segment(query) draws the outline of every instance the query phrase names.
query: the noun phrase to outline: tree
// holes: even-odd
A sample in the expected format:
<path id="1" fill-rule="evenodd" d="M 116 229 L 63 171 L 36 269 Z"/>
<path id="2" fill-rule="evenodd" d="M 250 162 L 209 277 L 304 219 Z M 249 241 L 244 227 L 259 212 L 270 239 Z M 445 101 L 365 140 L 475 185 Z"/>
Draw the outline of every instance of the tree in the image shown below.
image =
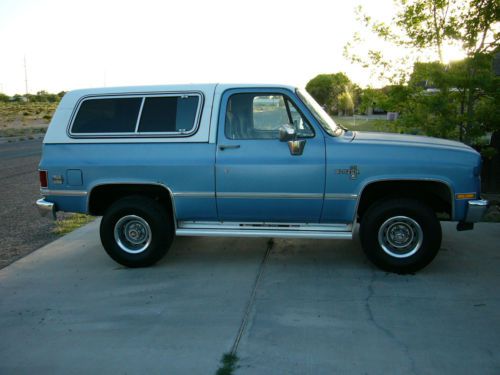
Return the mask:
<path id="1" fill-rule="evenodd" d="M 339 114 L 348 115 L 353 115 L 354 111 L 354 103 L 352 97 L 349 92 L 345 91 L 338 96 L 338 110 Z"/>
<path id="2" fill-rule="evenodd" d="M 428 135 L 446 138 L 457 138 L 468 143 L 476 143 L 483 134 L 497 130 L 500 126 L 500 119 L 498 105 L 500 101 L 499 78 L 492 73 L 491 55 L 478 55 L 473 59 L 466 59 L 446 65 L 437 62 L 427 63 L 416 63 L 407 86 L 402 87 L 402 95 L 392 95 L 394 100 L 400 103 L 398 111 L 402 113 L 400 124 L 412 132 L 419 131 Z M 473 63 L 475 74 L 473 81 L 467 73 Z M 474 92 L 472 104 L 468 103 L 470 92 Z M 473 116 L 468 113 L 468 108 L 472 108 Z"/>
<path id="3" fill-rule="evenodd" d="M 449 73 L 453 84 L 460 94 L 460 121 L 459 125 L 460 135 L 460 140 L 470 144 L 478 137 L 488 131 L 496 131 L 500 129 L 500 120 L 498 116 L 498 108 L 494 105 L 500 101 L 500 92 L 498 89 L 500 81 L 499 77 L 494 75 L 492 67 L 493 54 L 475 53 L 472 57 L 468 57 L 462 61 L 450 64 L 449 69 Z"/>
<path id="4" fill-rule="evenodd" d="M 470 144 L 485 127 L 476 115 L 476 110 L 480 110 L 480 115 L 484 118 L 484 107 L 496 101 L 492 95 L 491 86 L 495 81 L 492 76 L 491 69 L 492 52 L 498 50 L 500 38 L 500 3 L 496 0 L 469 0 L 465 2 L 457 0 L 397 0 L 397 12 L 389 25 L 373 19 L 358 9 L 359 18 L 369 31 L 387 43 L 405 51 L 404 56 L 410 56 L 414 53 L 413 61 L 408 58 L 398 61 L 392 61 L 386 58 L 381 50 L 369 49 L 364 57 L 349 50 L 353 43 L 360 43 L 360 38 L 355 36 L 352 42 L 346 46 L 344 52 L 354 62 L 374 67 L 391 82 L 407 83 L 411 81 L 415 91 L 415 81 L 419 75 L 434 81 L 438 89 L 433 96 L 423 96 L 422 92 L 416 92 L 413 97 L 415 107 L 411 109 L 407 106 L 405 110 L 416 113 L 418 108 L 432 110 L 432 118 L 426 117 L 430 124 L 427 130 L 434 134 L 436 126 L 445 126 L 438 134 L 449 134 L 448 124 L 443 120 L 449 117 L 456 103 L 449 107 L 445 100 L 459 101 L 459 116 L 453 119 L 458 129 L 459 138 Z M 462 62 L 451 64 L 447 68 L 443 63 L 443 46 L 448 44 L 460 45 L 467 57 Z M 422 57 L 425 50 L 431 48 L 440 60 L 424 67 L 418 65 L 418 59 Z M 412 64 L 414 68 L 411 79 L 408 64 Z M 395 65 L 400 66 L 387 75 Z M 422 121 L 417 115 L 413 121 Z"/>
<path id="5" fill-rule="evenodd" d="M 14 94 L 16 95 L 12 96 L 12 101 L 15 102 L 22 102 L 26 101 L 26 98 L 22 95 L 18 94 Z"/>
<path id="6" fill-rule="evenodd" d="M 352 102 L 352 97 L 351 93 L 354 89 L 356 87 L 344 73 L 341 72 L 333 74 L 320 74 L 308 82 L 305 89 L 311 94 L 319 104 L 325 106 L 329 112 L 336 113 L 339 111 L 339 104 L 340 96 L 345 93 L 349 93 Z"/>
<path id="7" fill-rule="evenodd" d="M 422 61 L 437 60 L 443 64 L 443 46 L 448 45 L 454 45 L 461 46 L 468 57 L 491 52 L 497 48 L 500 39 L 499 26 L 500 6 L 498 0 L 469 0 L 465 2 L 458 0 L 395 0 L 396 12 L 389 24 L 375 20 L 364 12 L 361 6 L 357 8 L 358 19 L 370 35 L 378 37 L 382 43 L 372 43 L 359 51 L 355 47 L 360 46 L 364 40 L 359 33 L 355 34 L 352 39 L 344 48 L 344 55 L 352 61 L 372 70 L 372 74 L 377 74 L 380 78 L 392 83 L 405 83 L 415 62 Z M 399 58 L 389 58 L 382 48 L 372 48 L 378 44 L 387 49 L 392 46 L 397 48 L 401 53 Z M 429 49 L 434 52 L 434 56 L 428 56 Z"/>
<path id="8" fill-rule="evenodd" d="M 363 89 L 358 85 L 354 83 L 352 83 L 350 90 L 350 94 L 352 98 L 355 112 L 357 110 L 358 110 L 361 104 Z"/>
<path id="9" fill-rule="evenodd" d="M 459 113 L 458 106 L 456 102 L 456 92 L 452 87 L 452 83 L 444 65 L 437 62 L 432 63 L 416 63 L 407 86 L 408 94 L 405 100 L 401 101 L 401 105 L 400 109 L 402 114 L 398 123 L 412 133 L 421 133 L 442 138 L 457 138 L 457 126 Z"/>
<path id="10" fill-rule="evenodd" d="M 332 100 L 332 92 L 333 80 L 330 74 L 321 74 L 307 82 L 306 89 L 309 93 L 320 105 L 330 107 Z"/>
<path id="11" fill-rule="evenodd" d="M 371 114 L 375 108 L 382 108 L 382 103 L 384 103 L 386 99 L 385 95 L 381 89 L 376 89 L 369 87 L 362 91 L 360 98 L 359 111 L 364 114 Z"/>
<path id="12" fill-rule="evenodd" d="M 51 94 L 44 90 L 43 90 L 36 92 L 36 95 L 31 94 L 27 94 L 25 95 L 29 102 L 44 102 L 55 103 L 60 101 L 60 97 L 56 94 Z"/>

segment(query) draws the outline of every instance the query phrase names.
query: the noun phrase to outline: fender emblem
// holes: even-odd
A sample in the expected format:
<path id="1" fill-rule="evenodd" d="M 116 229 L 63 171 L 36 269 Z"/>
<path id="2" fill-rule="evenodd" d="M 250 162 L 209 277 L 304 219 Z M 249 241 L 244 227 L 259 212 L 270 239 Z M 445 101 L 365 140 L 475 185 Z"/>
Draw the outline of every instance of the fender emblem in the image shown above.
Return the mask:
<path id="1" fill-rule="evenodd" d="M 357 179 L 357 178 L 360 173 L 360 172 L 357 166 L 355 164 L 354 166 L 350 166 L 350 168 L 346 169 L 336 169 L 336 173 L 340 175 L 341 174 L 349 175 L 351 177 L 349 178 L 353 180 Z"/>

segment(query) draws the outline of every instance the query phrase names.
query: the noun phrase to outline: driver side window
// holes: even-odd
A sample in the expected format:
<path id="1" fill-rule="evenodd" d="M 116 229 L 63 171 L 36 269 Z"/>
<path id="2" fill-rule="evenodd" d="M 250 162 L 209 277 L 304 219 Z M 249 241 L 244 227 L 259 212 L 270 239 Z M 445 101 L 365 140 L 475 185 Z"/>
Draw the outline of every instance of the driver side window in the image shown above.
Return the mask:
<path id="1" fill-rule="evenodd" d="M 246 93 L 244 94 L 234 94 L 229 98 L 226 112 L 225 133 L 226 137 L 230 139 L 279 139 L 279 128 L 286 124 L 293 126 L 296 129 L 298 137 L 314 137 L 313 129 L 292 102 L 286 96 L 279 94 L 260 94 Z"/>

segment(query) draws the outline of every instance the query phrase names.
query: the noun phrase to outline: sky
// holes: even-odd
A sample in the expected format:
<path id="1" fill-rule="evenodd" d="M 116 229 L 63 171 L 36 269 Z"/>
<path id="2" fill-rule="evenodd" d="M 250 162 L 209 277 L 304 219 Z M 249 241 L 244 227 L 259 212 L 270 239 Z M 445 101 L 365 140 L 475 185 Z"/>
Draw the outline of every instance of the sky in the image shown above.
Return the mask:
<path id="1" fill-rule="evenodd" d="M 264 83 L 283 83 L 302 87 L 319 73 L 345 72 L 352 81 L 363 87 L 381 85 L 367 70 L 352 64 L 343 57 L 343 48 L 354 32 L 361 28 L 354 15 L 354 7 L 360 3 L 369 14 L 380 19 L 388 19 L 393 11 L 393 0 L 299 0 L 231 0 L 162 0 L 120 0 L 0 0 L 0 91 L 11 95 L 25 92 L 24 58 L 26 61 L 29 93 L 35 93 L 41 90 L 56 92 L 88 87 L 217 82 Z"/>

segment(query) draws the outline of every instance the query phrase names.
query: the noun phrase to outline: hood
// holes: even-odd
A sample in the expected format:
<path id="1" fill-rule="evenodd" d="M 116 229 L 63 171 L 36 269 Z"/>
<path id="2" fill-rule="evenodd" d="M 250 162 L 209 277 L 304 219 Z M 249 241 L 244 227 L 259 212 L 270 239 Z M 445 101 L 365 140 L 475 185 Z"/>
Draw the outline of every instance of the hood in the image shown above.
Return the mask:
<path id="1" fill-rule="evenodd" d="M 422 147 L 468 151 L 473 153 L 477 153 L 474 149 L 462 143 L 455 141 L 437 138 L 422 136 L 409 135 L 389 133 L 361 132 L 355 132 L 352 142 L 357 143 L 377 144 L 381 145 L 385 144 L 389 146 L 407 146 Z"/>

